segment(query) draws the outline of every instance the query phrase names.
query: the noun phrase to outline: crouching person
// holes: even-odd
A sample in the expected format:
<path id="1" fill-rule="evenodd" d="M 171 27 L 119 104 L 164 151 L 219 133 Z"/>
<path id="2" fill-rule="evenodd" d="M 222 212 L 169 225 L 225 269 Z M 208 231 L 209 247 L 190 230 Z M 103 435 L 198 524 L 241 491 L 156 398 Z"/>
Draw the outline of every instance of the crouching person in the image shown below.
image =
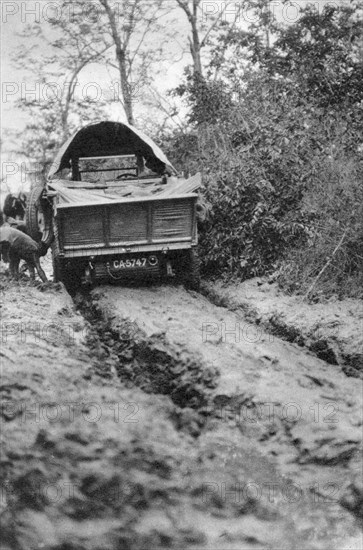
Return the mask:
<path id="1" fill-rule="evenodd" d="M 39 257 L 41 254 L 41 248 L 31 237 L 20 231 L 8 225 L 4 225 L 0 227 L 0 239 L 1 251 L 3 258 L 7 257 L 9 262 L 10 273 L 13 277 L 18 278 L 19 272 L 19 263 L 21 259 L 25 260 L 28 266 L 31 279 L 35 280 L 35 269 L 43 282 L 47 282 L 47 278 L 43 270 L 40 265 Z"/>

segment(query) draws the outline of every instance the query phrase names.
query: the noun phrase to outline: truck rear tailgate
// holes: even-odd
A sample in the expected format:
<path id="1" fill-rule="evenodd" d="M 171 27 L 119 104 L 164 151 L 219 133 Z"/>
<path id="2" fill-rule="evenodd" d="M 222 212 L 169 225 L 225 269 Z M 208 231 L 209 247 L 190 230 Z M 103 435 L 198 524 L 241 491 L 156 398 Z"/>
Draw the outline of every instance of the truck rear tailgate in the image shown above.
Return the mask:
<path id="1" fill-rule="evenodd" d="M 57 210 L 57 223 L 60 252 L 73 251 L 92 248 L 108 248 L 135 245 L 147 245 L 178 242 L 193 241 L 196 237 L 196 222 L 195 207 L 197 196 L 193 195 L 161 199 L 149 199 L 123 201 L 119 203 L 114 201 L 107 204 L 91 205 L 58 205 Z"/>

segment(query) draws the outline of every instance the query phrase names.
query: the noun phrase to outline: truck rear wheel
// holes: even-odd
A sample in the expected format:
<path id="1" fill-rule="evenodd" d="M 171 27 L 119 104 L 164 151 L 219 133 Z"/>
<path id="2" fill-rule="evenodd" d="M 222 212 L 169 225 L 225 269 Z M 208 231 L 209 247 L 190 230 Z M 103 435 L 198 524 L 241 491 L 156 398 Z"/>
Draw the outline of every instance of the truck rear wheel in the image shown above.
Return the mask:
<path id="1" fill-rule="evenodd" d="M 198 291 L 200 287 L 200 262 L 198 252 L 196 248 L 192 248 L 186 252 L 182 268 L 183 270 L 183 280 L 184 286 L 188 289 Z"/>
<path id="2" fill-rule="evenodd" d="M 62 282 L 63 280 L 63 275 L 62 262 L 58 255 L 57 257 L 56 251 L 54 245 L 52 247 L 52 256 L 53 274 L 53 278 L 54 282 Z"/>
<path id="3" fill-rule="evenodd" d="M 43 185 L 36 185 L 31 191 L 28 198 L 26 208 L 26 223 L 27 231 L 31 238 L 42 245 L 41 248 L 41 255 L 45 255 L 53 240 L 52 219 L 52 208 L 48 201 L 42 198 L 44 189 Z"/>
<path id="4" fill-rule="evenodd" d="M 68 261 L 61 258 L 57 254 L 54 246 L 52 246 L 53 278 L 54 282 L 62 282 L 67 290 L 70 294 L 75 293 L 81 285 L 81 278 L 79 269 L 77 269 L 77 265 L 73 265 Z"/>

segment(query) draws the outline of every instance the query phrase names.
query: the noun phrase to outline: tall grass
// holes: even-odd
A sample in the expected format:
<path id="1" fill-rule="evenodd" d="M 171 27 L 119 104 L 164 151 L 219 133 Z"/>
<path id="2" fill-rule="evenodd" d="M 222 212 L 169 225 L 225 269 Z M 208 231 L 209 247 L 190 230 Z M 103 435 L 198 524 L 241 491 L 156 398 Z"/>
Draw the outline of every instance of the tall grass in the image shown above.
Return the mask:
<path id="1" fill-rule="evenodd" d="M 291 248 L 279 272 L 278 280 L 281 286 L 289 292 L 304 294 L 313 286 L 308 298 L 315 300 L 325 297 L 363 297 L 363 165 L 356 160 L 340 157 L 322 161 L 316 169 L 316 175 L 309 184 L 302 200 L 301 211 L 311 218 L 310 226 L 311 234 L 303 246 Z M 319 278 L 322 269 L 327 265 L 324 271 Z"/>

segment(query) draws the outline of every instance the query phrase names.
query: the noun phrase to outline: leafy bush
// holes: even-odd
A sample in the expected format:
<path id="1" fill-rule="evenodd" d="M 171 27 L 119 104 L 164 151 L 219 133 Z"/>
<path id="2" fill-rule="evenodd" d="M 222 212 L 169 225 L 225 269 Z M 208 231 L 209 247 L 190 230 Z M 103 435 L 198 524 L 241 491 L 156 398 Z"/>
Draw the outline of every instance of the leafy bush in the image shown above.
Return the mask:
<path id="1" fill-rule="evenodd" d="M 201 254 L 205 273 L 236 275 L 243 278 L 265 274 L 275 270 L 285 250 L 294 243 L 305 241 L 309 235 L 309 227 L 299 209 L 304 183 L 300 173 L 299 166 L 294 164 L 294 150 L 289 153 L 285 146 L 280 153 L 277 148 L 270 147 L 271 132 L 253 132 L 249 139 L 249 147 L 235 146 L 220 127 L 215 128 L 216 140 L 211 139 L 211 129 L 209 126 L 207 139 L 201 131 L 200 139 L 209 155 L 208 168 L 204 172 L 205 196 L 211 206 L 209 218 L 201 234 Z M 212 146 L 214 141 L 218 143 L 217 151 Z M 236 136 L 236 132 L 232 132 L 232 141 Z M 276 130 L 276 144 L 279 136 Z"/>
<path id="2" fill-rule="evenodd" d="M 286 104 L 279 102 L 273 106 L 271 99 L 269 117 L 248 105 L 240 104 L 232 114 L 228 130 L 220 125 L 199 129 L 199 148 L 204 151 L 207 161 L 204 170 L 205 196 L 211 206 L 210 216 L 201 234 L 200 245 L 205 274 L 235 276 L 242 278 L 269 274 L 279 269 L 278 282 L 288 292 L 306 293 L 344 236 L 343 242 L 314 288 L 311 297 L 322 295 L 359 296 L 363 276 L 363 169 L 358 154 L 349 156 L 341 145 L 346 135 L 345 115 L 322 122 L 318 109 L 312 108 L 310 112 L 304 107 L 304 117 L 298 106 L 285 109 Z"/>
<path id="3" fill-rule="evenodd" d="M 222 178 L 218 180 L 216 185 L 207 190 L 206 197 L 212 205 L 210 217 L 201 237 L 202 260 L 206 274 L 220 274 L 237 275 L 243 278 L 265 274 L 276 268 L 282 251 L 292 241 L 303 239 L 308 232 L 308 228 L 304 223 L 286 219 L 283 209 L 274 199 L 274 189 L 267 180 L 251 181 L 238 171 L 231 170 L 224 175 L 228 180 L 228 185 Z M 230 186 L 229 182 L 236 183 Z"/>

